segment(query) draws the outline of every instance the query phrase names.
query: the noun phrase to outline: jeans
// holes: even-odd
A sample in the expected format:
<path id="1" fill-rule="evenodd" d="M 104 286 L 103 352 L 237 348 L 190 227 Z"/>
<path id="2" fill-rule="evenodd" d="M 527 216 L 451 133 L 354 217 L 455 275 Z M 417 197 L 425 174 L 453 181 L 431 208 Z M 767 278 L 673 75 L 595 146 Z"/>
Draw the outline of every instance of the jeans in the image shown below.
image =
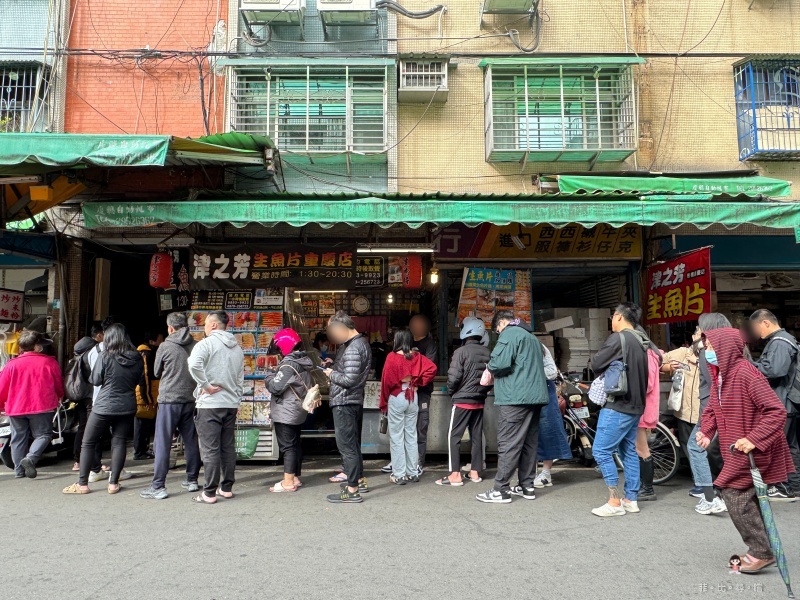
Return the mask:
<path id="1" fill-rule="evenodd" d="M 497 409 L 497 443 L 498 465 L 494 485 L 495 490 L 508 492 L 512 475 L 516 469 L 520 485 L 525 488 L 533 488 L 536 471 L 539 422 L 542 405 L 499 405 Z"/>
<path id="2" fill-rule="evenodd" d="M 156 423 L 156 419 L 147 419 L 135 418 L 134 427 L 133 441 L 134 457 L 140 458 L 144 458 L 150 450 L 150 442 L 155 430 Z"/>
<path id="3" fill-rule="evenodd" d="M 285 474 L 292 474 L 298 477 L 302 474 L 302 463 L 303 457 L 301 445 L 301 438 L 302 424 L 295 425 L 273 422 L 273 429 L 280 452 L 283 456 Z"/>
<path id="4" fill-rule="evenodd" d="M 11 437 L 10 441 L 12 458 L 17 474 L 24 473 L 20 462 L 25 458 L 29 458 L 35 466 L 50 443 L 53 436 L 53 419 L 56 411 L 50 412 L 9 417 L 11 428 Z M 28 446 L 30 437 L 33 437 L 33 442 Z"/>
<path id="5" fill-rule="evenodd" d="M 361 433 L 361 425 L 363 417 L 363 406 L 359 404 L 347 404 L 332 407 L 337 447 L 342 457 L 344 472 L 347 476 L 347 483 L 349 487 L 354 488 L 358 487 L 358 482 L 363 476 L 363 460 L 360 441 Z"/>
<path id="6" fill-rule="evenodd" d="M 430 416 L 429 410 L 431 398 L 430 392 L 418 392 L 418 400 L 419 412 L 417 420 L 417 435 L 418 457 L 418 465 L 423 468 L 426 460 L 427 448 L 427 441 Z"/>
<path id="7" fill-rule="evenodd" d="M 101 415 L 91 411 L 88 419 L 81 450 L 79 484 L 84 486 L 88 484 L 89 471 L 99 471 L 100 467 L 98 459 L 97 447 L 101 442 L 103 436 L 110 428 L 112 433 L 112 452 L 111 471 L 109 480 L 110 484 L 117 484 L 125 463 L 127 441 L 132 432 L 134 415 Z"/>
<path id="8" fill-rule="evenodd" d="M 196 410 L 195 423 L 204 469 L 204 492 L 207 497 L 215 497 L 218 487 L 224 492 L 231 492 L 235 479 L 236 452 L 235 447 L 235 427 L 237 408 L 206 408 Z"/>
<path id="9" fill-rule="evenodd" d="M 705 449 L 701 448 L 696 441 L 696 435 L 700 430 L 700 422 L 692 429 L 687 441 L 688 456 L 695 486 L 702 487 L 711 487 L 713 482 L 711 471 L 709 464 L 709 458 Z"/>
<path id="10" fill-rule="evenodd" d="M 155 421 L 154 452 L 155 456 L 152 488 L 157 489 L 164 488 L 169 467 L 173 433 L 179 432 L 183 440 L 186 465 L 186 481 L 197 483 L 201 464 L 197 433 L 194 420 L 195 403 L 166 403 L 160 405 Z"/>
<path id="11" fill-rule="evenodd" d="M 616 487 L 619 482 L 619 476 L 613 454 L 618 451 L 623 464 L 625 476 L 624 492 L 626 500 L 637 501 L 640 484 L 640 468 L 639 459 L 635 445 L 638 425 L 641 415 L 635 415 L 625 414 L 609 408 L 603 408 L 600 412 L 595 440 L 592 448 L 594 457 L 600 469 L 607 487 Z"/>
<path id="12" fill-rule="evenodd" d="M 75 409 L 78 420 L 78 427 L 74 441 L 73 454 L 74 462 L 79 462 L 82 442 L 90 411 L 91 400 L 82 400 L 75 403 Z"/>
<path id="13" fill-rule="evenodd" d="M 388 426 L 390 441 L 392 472 L 394 477 L 401 478 L 414 475 L 419 462 L 417 432 L 417 419 L 419 412 L 418 402 L 416 398 L 410 403 L 406 397 L 403 391 L 399 396 L 390 395 L 388 401 Z"/>

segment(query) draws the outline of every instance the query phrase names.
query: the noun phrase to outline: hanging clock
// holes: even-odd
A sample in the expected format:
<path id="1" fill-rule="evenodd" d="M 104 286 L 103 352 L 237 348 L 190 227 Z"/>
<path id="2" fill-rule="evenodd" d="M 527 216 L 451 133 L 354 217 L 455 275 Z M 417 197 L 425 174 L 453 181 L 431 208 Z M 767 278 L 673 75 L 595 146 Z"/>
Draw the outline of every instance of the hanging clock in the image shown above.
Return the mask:
<path id="1" fill-rule="evenodd" d="M 367 312 L 370 308 L 370 302 L 368 298 L 362 295 L 355 297 L 352 302 L 352 306 L 354 311 L 359 314 L 363 314 Z"/>

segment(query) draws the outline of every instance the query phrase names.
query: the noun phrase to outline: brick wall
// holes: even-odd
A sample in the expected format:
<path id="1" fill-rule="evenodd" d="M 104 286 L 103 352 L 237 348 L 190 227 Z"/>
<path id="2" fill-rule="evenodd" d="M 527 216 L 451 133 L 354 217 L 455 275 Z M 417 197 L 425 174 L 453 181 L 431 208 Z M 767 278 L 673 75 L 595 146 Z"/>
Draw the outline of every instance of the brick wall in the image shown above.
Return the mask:
<path id="1" fill-rule="evenodd" d="M 190 58 L 160 60 L 153 58 L 139 60 L 113 58 L 113 50 L 146 48 L 163 51 L 174 50 L 185 51 L 204 50 L 209 46 L 217 19 L 226 20 L 228 0 L 105 0 L 101 1 L 73 0 L 74 19 L 69 44 L 71 48 L 95 49 L 99 56 L 71 56 L 68 62 L 65 131 L 79 133 L 167 134 L 196 137 L 204 134 L 200 97 L 198 65 Z M 209 114 L 209 128 L 212 134 L 223 130 L 224 77 L 210 74 L 208 62 L 202 62 L 205 76 L 205 96 Z"/>

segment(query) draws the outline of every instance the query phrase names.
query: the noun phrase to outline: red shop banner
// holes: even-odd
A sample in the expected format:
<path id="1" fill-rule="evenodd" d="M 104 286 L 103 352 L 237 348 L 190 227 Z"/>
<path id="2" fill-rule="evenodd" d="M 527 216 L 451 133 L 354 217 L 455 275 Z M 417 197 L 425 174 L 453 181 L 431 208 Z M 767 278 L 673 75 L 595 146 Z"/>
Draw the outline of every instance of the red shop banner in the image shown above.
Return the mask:
<path id="1" fill-rule="evenodd" d="M 647 269 L 647 301 L 645 311 L 645 320 L 646 324 L 673 323 L 696 320 L 698 316 L 711 309 L 711 285 L 710 248 L 706 247 L 683 255 L 678 258 L 656 264 Z"/>

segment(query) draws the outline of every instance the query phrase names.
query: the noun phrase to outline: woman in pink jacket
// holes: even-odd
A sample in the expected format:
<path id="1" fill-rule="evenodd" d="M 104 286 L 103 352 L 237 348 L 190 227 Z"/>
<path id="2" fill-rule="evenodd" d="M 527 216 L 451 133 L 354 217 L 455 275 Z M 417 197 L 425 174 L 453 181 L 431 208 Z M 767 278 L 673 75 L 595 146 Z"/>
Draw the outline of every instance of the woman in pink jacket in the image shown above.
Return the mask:
<path id="1" fill-rule="evenodd" d="M 53 429 L 53 418 L 60 399 L 64 395 L 62 373 L 55 358 L 45 355 L 42 350 L 53 342 L 38 332 L 24 330 L 18 340 L 20 356 L 8 362 L 0 374 L 0 411 L 4 411 L 10 418 L 11 430 L 11 451 L 17 478 L 26 477 L 34 479 L 37 475 L 36 464 L 52 439 Z M 30 436 L 34 440 L 28 449 L 28 443 Z"/>
<path id="2" fill-rule="evenodd" d="M 654 472 L 654 466 L 648 442 L 648 437 L 651 430 L 656 428 L 659 422 L 660 402 L 660 371 L 662 363 L 662 352 L 647 337 L 645 330 L 639 325 L 636 331 L 647 341 L 648 373 L 648 382 L 646 393 L 645 409 L 638 426 L 636 444 L 636 450 L 639 456 L 641 485 L 638 495 L 638 501 L 654 501 L 658 498 L 653 488 Z"/>

